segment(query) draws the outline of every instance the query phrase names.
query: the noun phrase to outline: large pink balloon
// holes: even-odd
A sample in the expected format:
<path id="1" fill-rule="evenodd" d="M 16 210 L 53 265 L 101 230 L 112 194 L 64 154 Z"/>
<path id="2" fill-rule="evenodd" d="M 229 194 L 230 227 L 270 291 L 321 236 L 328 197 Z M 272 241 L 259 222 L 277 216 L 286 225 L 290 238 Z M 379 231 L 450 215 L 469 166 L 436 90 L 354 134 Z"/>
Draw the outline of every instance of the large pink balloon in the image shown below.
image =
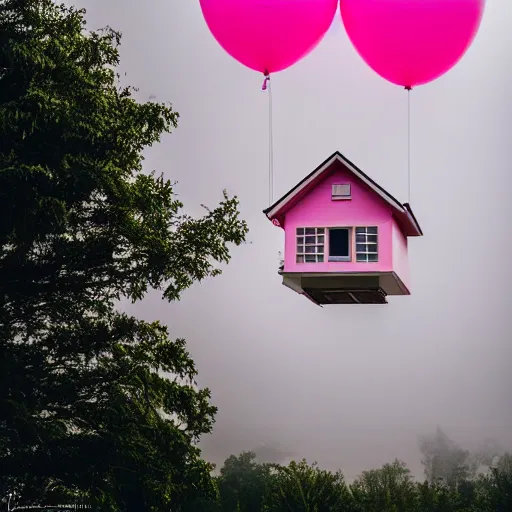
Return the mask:
<path id="1" fill-rule="evenodd" d="M 374 71 L 392 83 L 408 87 L 424 84 L 436 79 L 452 68 L 462 57 L 472 42 L 479 28 L 485 5 L 485 0 L 340 0 L 341 16 L 351 42 L 364 60 Z"/>
<path id="2" fill-rule="evenodd" d="M 338 0 L 199 0 L 207 24 L 214 37 L 227 53 L 246 66 L 256 71 L 273 73 L 288 68 L 312 51 L 321 40 L 329 28 L 335 16 Z"/>

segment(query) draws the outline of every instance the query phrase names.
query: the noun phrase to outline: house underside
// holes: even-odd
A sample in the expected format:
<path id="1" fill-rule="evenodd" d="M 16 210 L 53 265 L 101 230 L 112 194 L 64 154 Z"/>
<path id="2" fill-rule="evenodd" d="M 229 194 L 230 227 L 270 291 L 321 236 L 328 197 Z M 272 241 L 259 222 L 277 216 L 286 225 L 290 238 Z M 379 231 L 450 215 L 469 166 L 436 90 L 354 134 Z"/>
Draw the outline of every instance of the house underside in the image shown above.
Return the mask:
<path id="1" fill-rule="evenodd" d="M 283 284 L 298 293 L 304 295 L 318 305 L 335 304 L 387 304 L 386 296 L 391 295 L 410 295 L 409 291 L 395 272 L 357 273 L 352 272 L 336 273 L 298 273 L 282 271 L 278 273 L 283 276 Z"/>

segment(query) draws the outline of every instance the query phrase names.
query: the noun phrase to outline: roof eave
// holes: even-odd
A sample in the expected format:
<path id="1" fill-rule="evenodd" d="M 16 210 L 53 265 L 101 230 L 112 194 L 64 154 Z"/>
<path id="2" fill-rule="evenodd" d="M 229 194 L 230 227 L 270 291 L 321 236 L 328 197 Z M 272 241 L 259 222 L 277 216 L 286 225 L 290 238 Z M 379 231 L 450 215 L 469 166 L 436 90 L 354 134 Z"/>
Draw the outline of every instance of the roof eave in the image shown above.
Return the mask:
<path id="1" fill-rule="evenodd" d="M 408 236 L 423 236 L 423 232 L 415 216 L 409 203 L 404 203 L 403 206 L 408 219 L 410 221 L 411 225 L 414 228 L 414 232 L 409 234 Z"/>
<path id="2" fill-rule="evenodd" d="M 277 217 L 294 196 L 294 192 L 298 190 L 304 184 L 309 180 L 313 180 L 316 174 L 321 174 L 331 166 L 334 161 L 338 160 L 343 163 L 344 157 L 337 151 L 336 151 L 319 165 L 284 195 L 263 211 L 268 218 L 271 219 Z M 280 203 L 284 203 L 271 215 L 269 215 L 272 211 L 278 207 Z"/>

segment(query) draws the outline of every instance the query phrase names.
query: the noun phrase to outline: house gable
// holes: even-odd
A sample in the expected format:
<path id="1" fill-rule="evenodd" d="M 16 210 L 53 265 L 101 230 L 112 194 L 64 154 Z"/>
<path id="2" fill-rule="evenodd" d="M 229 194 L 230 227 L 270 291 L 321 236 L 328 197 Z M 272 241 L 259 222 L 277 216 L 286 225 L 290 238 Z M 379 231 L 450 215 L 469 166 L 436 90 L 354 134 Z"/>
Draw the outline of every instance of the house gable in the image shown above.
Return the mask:
<path id="1" fill-rule="evenodd" d="M 358 225 L 363 225 L 367 222 L 387 222 L 392 220 L 393 208 L 384 200 L 375 194 L 372 190 L 341 166 L 331 166 L 330 170 L 322 175 L 321 179 L 313 187 L 296 199 L 289 206 L 284 214 L 286 226 L 295 227 L 302 226 L 317 226 L 332 227 L 342 224 L 351 226 Z M 350 185 L 351 195 L 350 199 L 344 200 L 332 200 L 332 187 L 337 184 Z"/>
<path id="2" fill-rule="evenodd" d="M 285 195 L 264 211 L 267 217 L 273 222 L 284 227 L 286 214 L 318 188 L 330 174 L 340 172 L 349 177 L 350 180 L 355 180 L 373 195 L 375 200 L 379 204 L 383 202 L 391 208 L 397 223 L 405 236 L 419 236 L 423 234 L 408 204 L 402 204 L 387 192 L 340 153 L 336 152 L 327 159 L 311 173 L 307 176 Z M 331 201 L 327 194 L 324 201 Z"/>

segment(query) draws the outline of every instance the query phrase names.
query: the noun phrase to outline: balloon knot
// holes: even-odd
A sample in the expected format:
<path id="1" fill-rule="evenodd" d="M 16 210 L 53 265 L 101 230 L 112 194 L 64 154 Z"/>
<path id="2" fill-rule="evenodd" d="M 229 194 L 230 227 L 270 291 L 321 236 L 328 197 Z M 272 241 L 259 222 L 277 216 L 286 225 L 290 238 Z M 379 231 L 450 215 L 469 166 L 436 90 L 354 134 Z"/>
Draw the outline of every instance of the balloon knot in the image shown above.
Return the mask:
<path id="1" fill-rule="evenodd" d="M 267 89 L 267 84 L 270 79 L 270 77 L 267 73 L 265 76 L 265 78 L 261 89 L 264 91 Z"/>
<path id="2" fill-rule="evenodd" d="M 412 86 L 405 86 L 405 88 L 404 86 L 405 90 L 411 91 L 412 90 Z"/>

